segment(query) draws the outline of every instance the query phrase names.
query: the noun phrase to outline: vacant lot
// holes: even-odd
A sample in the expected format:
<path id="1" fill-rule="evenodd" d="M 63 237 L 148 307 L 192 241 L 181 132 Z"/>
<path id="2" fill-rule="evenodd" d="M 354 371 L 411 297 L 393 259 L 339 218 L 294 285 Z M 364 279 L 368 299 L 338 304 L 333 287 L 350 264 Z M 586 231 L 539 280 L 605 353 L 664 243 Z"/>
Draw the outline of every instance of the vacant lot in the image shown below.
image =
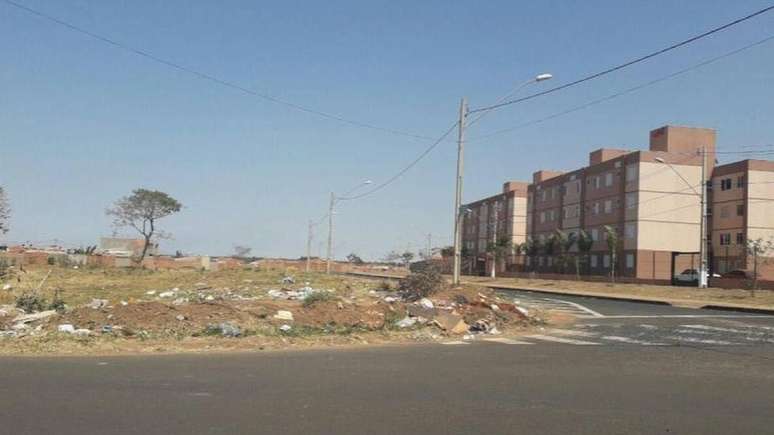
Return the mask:
<path id="1" fill-rule="evenodd" d="M 41 268 L 14 272 L 3 281 L 0 293 L 0 354 L 97 354 L 121 352 L 161 352 L 235 350 L 257 350 L 281 348 L 442 340 L 451 335 L 502 333 L 515 333 L 542 322 L 543 313 L 525 313 L 517 307 L 502 301 L 488 288 L 473 286 L 452 289 L 445 287 L 424 301 L 404 297 L 392 283 L 371 279 L 294 271 L 266 271 L 243 269 L 209 272 L 189 270 L 169 271 L 102 269 Z"/>

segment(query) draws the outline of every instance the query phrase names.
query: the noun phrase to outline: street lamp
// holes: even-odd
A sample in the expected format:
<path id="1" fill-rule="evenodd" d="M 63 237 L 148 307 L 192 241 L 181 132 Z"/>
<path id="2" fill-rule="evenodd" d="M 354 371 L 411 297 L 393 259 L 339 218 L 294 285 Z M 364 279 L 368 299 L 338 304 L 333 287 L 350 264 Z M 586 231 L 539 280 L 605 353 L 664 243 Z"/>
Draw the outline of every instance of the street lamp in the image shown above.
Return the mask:
<path id="1" fill-rule="evenodd" d="M 460 285 L 461 253 L 461 240 L 462 218 L 464 213 L 462 209 L 463 169 L 464 151 L 464 136 L 467 117 L 472 113 L 467 106 L 466 99 L 462 97 L 459 111 L 458 132 L 458 146 L 454 216 L 454 244 L 453 285 Z M 542 73 L 521 84 L 501 99 L 498 104 L 528 85 L 548 80 L 554 77 L 549 73 Z M 474 112 L 481 112 L 479 116 L 471 121 L 470 126 L 481 119 L 493 109 L 479 109 Z"/>
<path id="2" fill-rule="evenodd" d="M 707 241 L 705 232 L 707 216 L 706 211 L 706 181 L 705 177 L 706 159 L 705 147 L 702 147 L 700 152 L 702 156 L 701 177 L 700 184 L 701 188 L 700 192 L 674 168 L 674 166 L 661 157 L 654 158 L 654 161 L 667 165 L 673 172 L 679 176 L 684 183 L 689 186 L 700 199 L 700 258 L 699 273 L 697 285 L 700 288 L 706 288 L 708 285 L 707 281 L 708 275 L 706 248 Z"/>
<path id="3" fill-rule="evenodd" d="M 326 269 L 326 273 L 330 274 L 331 270 L 333 251 L 333 217 L 335 204 L 340 200 L 346 200 L 353 193 L 364 186 L 372 184 L 372 180 L 365 180 L 353 188 L 341 197 L 337 197 L 334 192 L 331 192 L 330 199 L 328 217 L 329 230 L 328 239 Z"/>

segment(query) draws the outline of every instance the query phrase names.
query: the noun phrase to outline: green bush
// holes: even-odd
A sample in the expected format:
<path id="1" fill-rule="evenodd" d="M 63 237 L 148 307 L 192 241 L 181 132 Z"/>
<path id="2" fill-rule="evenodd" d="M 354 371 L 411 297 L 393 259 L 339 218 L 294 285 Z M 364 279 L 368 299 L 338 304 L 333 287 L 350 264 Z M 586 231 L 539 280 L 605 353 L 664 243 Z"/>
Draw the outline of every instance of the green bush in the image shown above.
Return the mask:
<path id="1" fill-rule="evenodd" d="M 43 311 L 47 309 L 48 305 L 46 301 L 43 297 L 36 293 L 32 292 L 27 292 L 17 297 L 15 303 L 16 307 L 21 309 L 28 313 Z"/>
<path id="2" fill-rule="evenodd" d="M 443 289 L 445 282 L 443 277 L 439 270 L 435 267 L 426 267 L 420 271 L 411 273 L 404 278 L 400 280 L 398 289 L 404 298 L 410 301 L 417 300 L 434 294 Z"/>
<path id="3" fill-rule="evenodd" d="M 308 308 L 319 302 L 324 302 L 331 301 L 335 299 L 335 297 L 333 293 L 326 291 L 320 291 L 318 292 L 314 292 L 307 296 L 303 301 L 303 306 Z"/>

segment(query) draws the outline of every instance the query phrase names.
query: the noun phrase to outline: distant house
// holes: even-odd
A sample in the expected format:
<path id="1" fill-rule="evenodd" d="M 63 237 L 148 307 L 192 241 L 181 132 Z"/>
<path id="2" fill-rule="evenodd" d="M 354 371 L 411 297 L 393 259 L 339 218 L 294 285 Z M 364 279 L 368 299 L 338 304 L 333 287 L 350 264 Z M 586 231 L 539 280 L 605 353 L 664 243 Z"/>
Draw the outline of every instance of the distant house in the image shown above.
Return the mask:
<path id="1" fill-rule="evenodd" d="M 100 239 L 100 251 L 102 254 L 120 257 L 136 257 L 141 255 L 145 243 L 143 239 L 119 238 L 112 238 L 104 237 Z M 158 255 L 158 243 L 152 243 L 148 248 L 147 255 L 152 256 Z"/>

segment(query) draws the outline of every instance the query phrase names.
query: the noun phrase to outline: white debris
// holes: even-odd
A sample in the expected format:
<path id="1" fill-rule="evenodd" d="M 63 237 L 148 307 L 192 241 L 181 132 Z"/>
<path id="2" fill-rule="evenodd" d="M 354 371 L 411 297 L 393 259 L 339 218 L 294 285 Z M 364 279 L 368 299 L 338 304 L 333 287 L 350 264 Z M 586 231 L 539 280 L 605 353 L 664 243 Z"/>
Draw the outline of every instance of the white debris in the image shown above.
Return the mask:
<path id="1" fill-rule="evenodd" d="M 75 332 L 75 327 L 71 324 L 62 324 L 58 325 L 57 330 L 59 332 L 67 333 L 71 333 L 71 334 Z"/>
<path id="2" fill-rule="evenodd" d="M 177 315 L 176 318 L 178 321 L 182 321 L 185 320 L 185 316 L 183 315 Z"/>
<path id="3" fill-rule="evenodd" d="M 2 290 L 7 291 L 12 289 L 13 288 L 11 284 L 5 284 L 4 286 L 3 284 Z"/>
<path id="4" fill-rule="evenodd" d="M 293 321 L 294 319 L 292 312 L 283 310 L 279 310 L 273 317 L 276 319 L 283 320 Z"/>
<path id="5" fill-rule="evenodd" d="M 417 319 L 415 318 L 410 317 L 406 317 L 396 323 L 396 326 L 400 328 L 409 328 L 413 326 L 417 323 Z"/>
<path id="6" fill-rule="evenodd" d="M 498 305 L 494 304 L 490 304 L 490 308 L 494 311 L 499 311 L 500 309 Z"/>
<path id="7" fill-rule="evenodd" d="M 291 326 L 287 324 L 282 324 L 279 329 L 284 332 L 287 332 L 291 330 L 292 328 Z"/>
<path id="8" fill-rule="evenodd" d="M 160 292 L 158 296 L 161 298 L 169 298 L 175 296 L 176 291 L 172 290 L 173 291 L 166 291 L 161 293 Z"/>
<path id="9" fill-rule="evenodd" d="M 16 317 L 13 321 L 15 323 L 28 323 L 50 317 L 56 314 L 56 310 L 47 310 L 49 311 L 44 311 L 36 313 L 30 314 L 20 315 Z"/>
<path id="10" fill-rule="evenodd" d="M 87 307 L 94 309 L 98 309 L 106 307 L 108 304 L 108 300 L 104 299 L 92 299 L 92 300 L 88 305 L 87 303 Z"/>
<path id="11" fill-rule="evenodd" d="M 207 295 L 205 298 L 206 301 L 213 301 L 215 299 L 213 295 Z"/>
<path id="12" fill-rule="evenodd" d="M 181 297 L 176 299 L 171 303 L 174 305 L 180 305 L 184 304 L 188 302 L 188 298 Z"/>
<path id="13" fill-rule="evenodd" d="M 127 306 L 128 304 L 128 302 L 123 300 L 119 302 L 121 303 L 120 304 L 123 306 Z"/>
<path id="14" fill-rule="evenodd" d="M 387 296 L 382 299 L 386 302 L 390 303 L 397 302 L 399 299 L 397 297 L 391 296 Z"/>
<path id="15" fill-rule="evenodd" d="M 527 316 L 529 315 L 529 311 L 525 308 L 516 305 L 515 308 L 518 312 L 519 311 L 522 315 Z"/>
<path id="16" fill-rule="evenodd" d="M 146 292 L 146 295 L 154 295 L 156 294 L 156 290 L 151 290 Z"/>
<path id="17" fill-rule="evenodd" d="M 77 329 L 72 333 L 79 336 L 88 336 L 92 334 L 92 331 L 88 329 L 82 329 Z"/>
<path id="18" fill-rule="evenodd" d="M 432 301 L 426 298 L 423 298 L 419 300 L 419 305 L 427 309 L 433 309 L 434 307 L 434 305 Z"/>

